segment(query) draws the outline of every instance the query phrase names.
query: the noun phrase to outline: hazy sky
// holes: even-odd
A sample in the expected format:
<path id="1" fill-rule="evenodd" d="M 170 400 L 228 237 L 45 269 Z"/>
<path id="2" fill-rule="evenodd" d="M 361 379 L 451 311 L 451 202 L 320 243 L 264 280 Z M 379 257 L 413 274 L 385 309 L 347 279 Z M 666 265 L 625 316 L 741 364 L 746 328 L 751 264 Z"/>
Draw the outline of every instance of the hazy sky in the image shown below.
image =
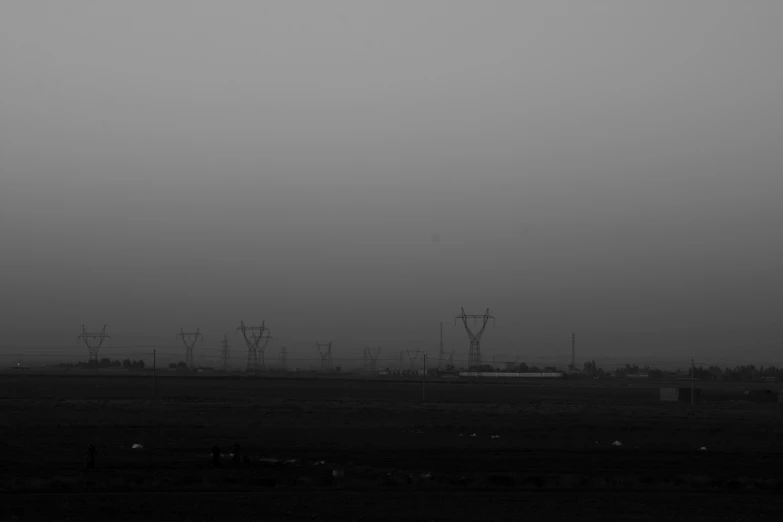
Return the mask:
<path id="1" fill-rule="evenodd" d="M 56 1 L 4 0 L 0 5 L 0 264 L 2 350 L 49 345 L 81 354 L 76 334 L 108 324 L 115 344 L 173 342 L 180 327 L 206 333 L 205 349 L 217 351 L 219 339 L 240 324 L 268 323 L 280 343 L 308 353 L 317 339 L 334 339 L 336 354 L 360 357 L 364 344 L 404 348 L 403 338 L 436 352 L 439 320 L 457 359 L 467 357 L 467 335 L 452 323 L 463 305 L 470 314 L 489 308 L 499 321 L 485 334 L 485 354 L 569 352 L 571 331 L 578 332 L 580 353 L 683 353 L 768 340 L 781 313 L 783 193 L 783 3 L 776 0 L 406 1 Z"/>

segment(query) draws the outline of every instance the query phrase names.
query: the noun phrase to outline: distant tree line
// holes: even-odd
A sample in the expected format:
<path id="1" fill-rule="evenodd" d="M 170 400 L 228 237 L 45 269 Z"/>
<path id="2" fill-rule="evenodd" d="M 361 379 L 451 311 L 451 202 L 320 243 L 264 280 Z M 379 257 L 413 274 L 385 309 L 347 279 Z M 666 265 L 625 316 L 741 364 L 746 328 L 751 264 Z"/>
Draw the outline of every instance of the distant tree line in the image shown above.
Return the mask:
<path id="1" fill-rule="evenodd" d="M 607 371 L 599 367 L 594 360 L 584 362 L 581 374 L 586 377 L 595 378 L 610 377 L 621 378 L 644 377 L 651 380 L 661 380 L 675 378 L 691 378 L 692 373 L 695 380 L 714 380 L 740 382 L 771 380 L 783 382 L 783 367 L 746 365 L 739 365 L 732 368 L 715 366 L 690 368 L 686 370 L 663 370 L 645 365 L 627 364 L 612 371 Z M 551 373 L 563 371 L 554 366 L 543 366 L 529 365 L 523 362 L 516 364 L 505 364 L 504 368 L 500 368 L 493 365 L 487 364 L 471 367 L 468 371 L 485 372 L 495 372 L 502 371 L 524 373 Z M 449 364 L 445 369 L 450 372 L 459 369 Z"/>
<path id="2" fill-rule="evenodd" d="M 739 365 L 732 368 L 726 367 L 722 369 L 717 366 L 711 366 L 706 369 L 702 367 L 697 367 L 694 372 L 689 368 L 687 374 L 690 378 L 692 372 L 695 379 L 703 379 L 733 381 L 745 381 L 768 380 L 783 381 L 783 368 L 779 368 L 774 366 L 762 366 L 758 367 L 752 365 Z"/>
<path id="3" fill-rule="evenodd" d="M 73 365 L 66 363 L 57 364 L 60 367 L 69 367 L 74 366 L 78 368 L 87 369 L 122 368 L 132 370 L 140 370 L 145 368 L 145 364 L 143 360 L 135 360 L 125 359 L 121 361 L 119 360 L 112 360 L 108 358 L 103 358 L 99 360 L 93 360 L 86 362 L 81 361 Z"/>

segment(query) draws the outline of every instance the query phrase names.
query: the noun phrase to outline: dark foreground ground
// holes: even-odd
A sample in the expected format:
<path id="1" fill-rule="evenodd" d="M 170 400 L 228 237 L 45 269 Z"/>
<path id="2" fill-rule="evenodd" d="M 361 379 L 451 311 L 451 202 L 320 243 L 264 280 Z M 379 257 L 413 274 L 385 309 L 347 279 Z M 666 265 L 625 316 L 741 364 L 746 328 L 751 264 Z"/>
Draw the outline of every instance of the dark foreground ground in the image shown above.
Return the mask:
<path id="1" fill-rule="evenodd" d="M 147 381 L 122 377 L 91 379 L 3 375 L 0 404 L 0 520 L 522 520 L 561 520 L 579 517 L 588 520 L 783 520 L 783 417 L 780 404 L 747 404 L 725 401 L 701 404 L 694 408 L 657 402 L 657 390 L 648 386 L 610 387 L 556 383 L 529 385 L 431 385 L 420 403 L 421 384 L 325 381 L 220 381 L 199 379 L 159 381 L 157 401 L 132 398 L 148 388 Z M 227 455 L 236 440 L 246 461 L 235 466 L 228 455 L 220 469 L 213 469 L 209 451 L 217 443 Z M 89 441 L 98 449 L 97 469 L 83 472 L 83 454 Z M 344 470 L 344 479 L 334 479 L 333 470 Z"/>

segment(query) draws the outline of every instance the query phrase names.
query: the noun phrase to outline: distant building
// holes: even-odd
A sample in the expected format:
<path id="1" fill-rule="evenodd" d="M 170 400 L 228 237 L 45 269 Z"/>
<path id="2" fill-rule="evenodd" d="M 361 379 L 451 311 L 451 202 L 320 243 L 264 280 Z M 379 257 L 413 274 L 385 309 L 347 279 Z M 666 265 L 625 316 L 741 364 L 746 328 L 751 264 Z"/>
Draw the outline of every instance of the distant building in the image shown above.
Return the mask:
<path id="1" fill-rule="evenodd" d="M 660 388 L 660 400 L 664 402 L 680 402 L 691 403 L 691 388 L 680 387 L 682 388 Z M 693 390 L 695 402 L 701 399 L 702 389 L 697 388 Z"/>

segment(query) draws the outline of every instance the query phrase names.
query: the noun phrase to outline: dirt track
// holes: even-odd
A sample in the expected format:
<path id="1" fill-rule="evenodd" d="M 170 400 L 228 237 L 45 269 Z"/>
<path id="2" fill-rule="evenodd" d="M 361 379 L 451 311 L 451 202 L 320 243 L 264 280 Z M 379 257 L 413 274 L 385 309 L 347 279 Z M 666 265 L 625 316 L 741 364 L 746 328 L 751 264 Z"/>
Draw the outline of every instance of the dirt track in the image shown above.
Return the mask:
<path id="1" fill-rule="evenodd" d="M 159 401 L 120 399 L 138 392 L 142 380 L 27 378 L 2 383 L 18 397 L 0 400 L 2 447 L 6 463 L 0 472 L 0 489 L 5 489 L 3 520 L 11 513 L 42 519 L 68 512 L 77 520 L 87 497 L 98 520 L 163 518 L 237 520 L 241 514 L 267 510 L 271 520 L 296 519 L 309 510 L 324 519 L 402 520 L 412 517 L 411 502 L 418 506 L 414 520 L 516 520 L 515 511 L 536 512 L 535 520 L 546 520 L 545 511 L 587 516 L 592 520 L 740 520 L 738 512 L 760 521 L 764 509 L 771 520 L 783 513 L 783 504 L 770 494 L 783 491 L 782 465 L 783 417 L 779 406 L 726 403 L 699 405 L 691 415 L 682 405 L 657 403 L 657 389 L 618 387 L 432 385 L 426 394 L 439 402 L 416 404 L 416 383 L 349 383 L 337 381 L 301 383 L 172 379 L 159 385 Z M 217 442 L 227 454 L 236 439 L 250 461 L 213 470 L 208 452 Z M 81 473 L 82 455 L 89 440 L 98 447 L 98 470 Z M 222 518 L 209 518 L 229 502 L 220 496 L 232 493 L 237 506 Z M 506 404 L 473 404 L 465 401 L 471 396 L 485 401 L 500 395 Z M 335 482 L 330 473 L 334 468 L 345 468 L 345 481 Z M 198 510 L 181 492 L 197 491 Z M 431 507 L 446 504 L 447 513 Z"/>

